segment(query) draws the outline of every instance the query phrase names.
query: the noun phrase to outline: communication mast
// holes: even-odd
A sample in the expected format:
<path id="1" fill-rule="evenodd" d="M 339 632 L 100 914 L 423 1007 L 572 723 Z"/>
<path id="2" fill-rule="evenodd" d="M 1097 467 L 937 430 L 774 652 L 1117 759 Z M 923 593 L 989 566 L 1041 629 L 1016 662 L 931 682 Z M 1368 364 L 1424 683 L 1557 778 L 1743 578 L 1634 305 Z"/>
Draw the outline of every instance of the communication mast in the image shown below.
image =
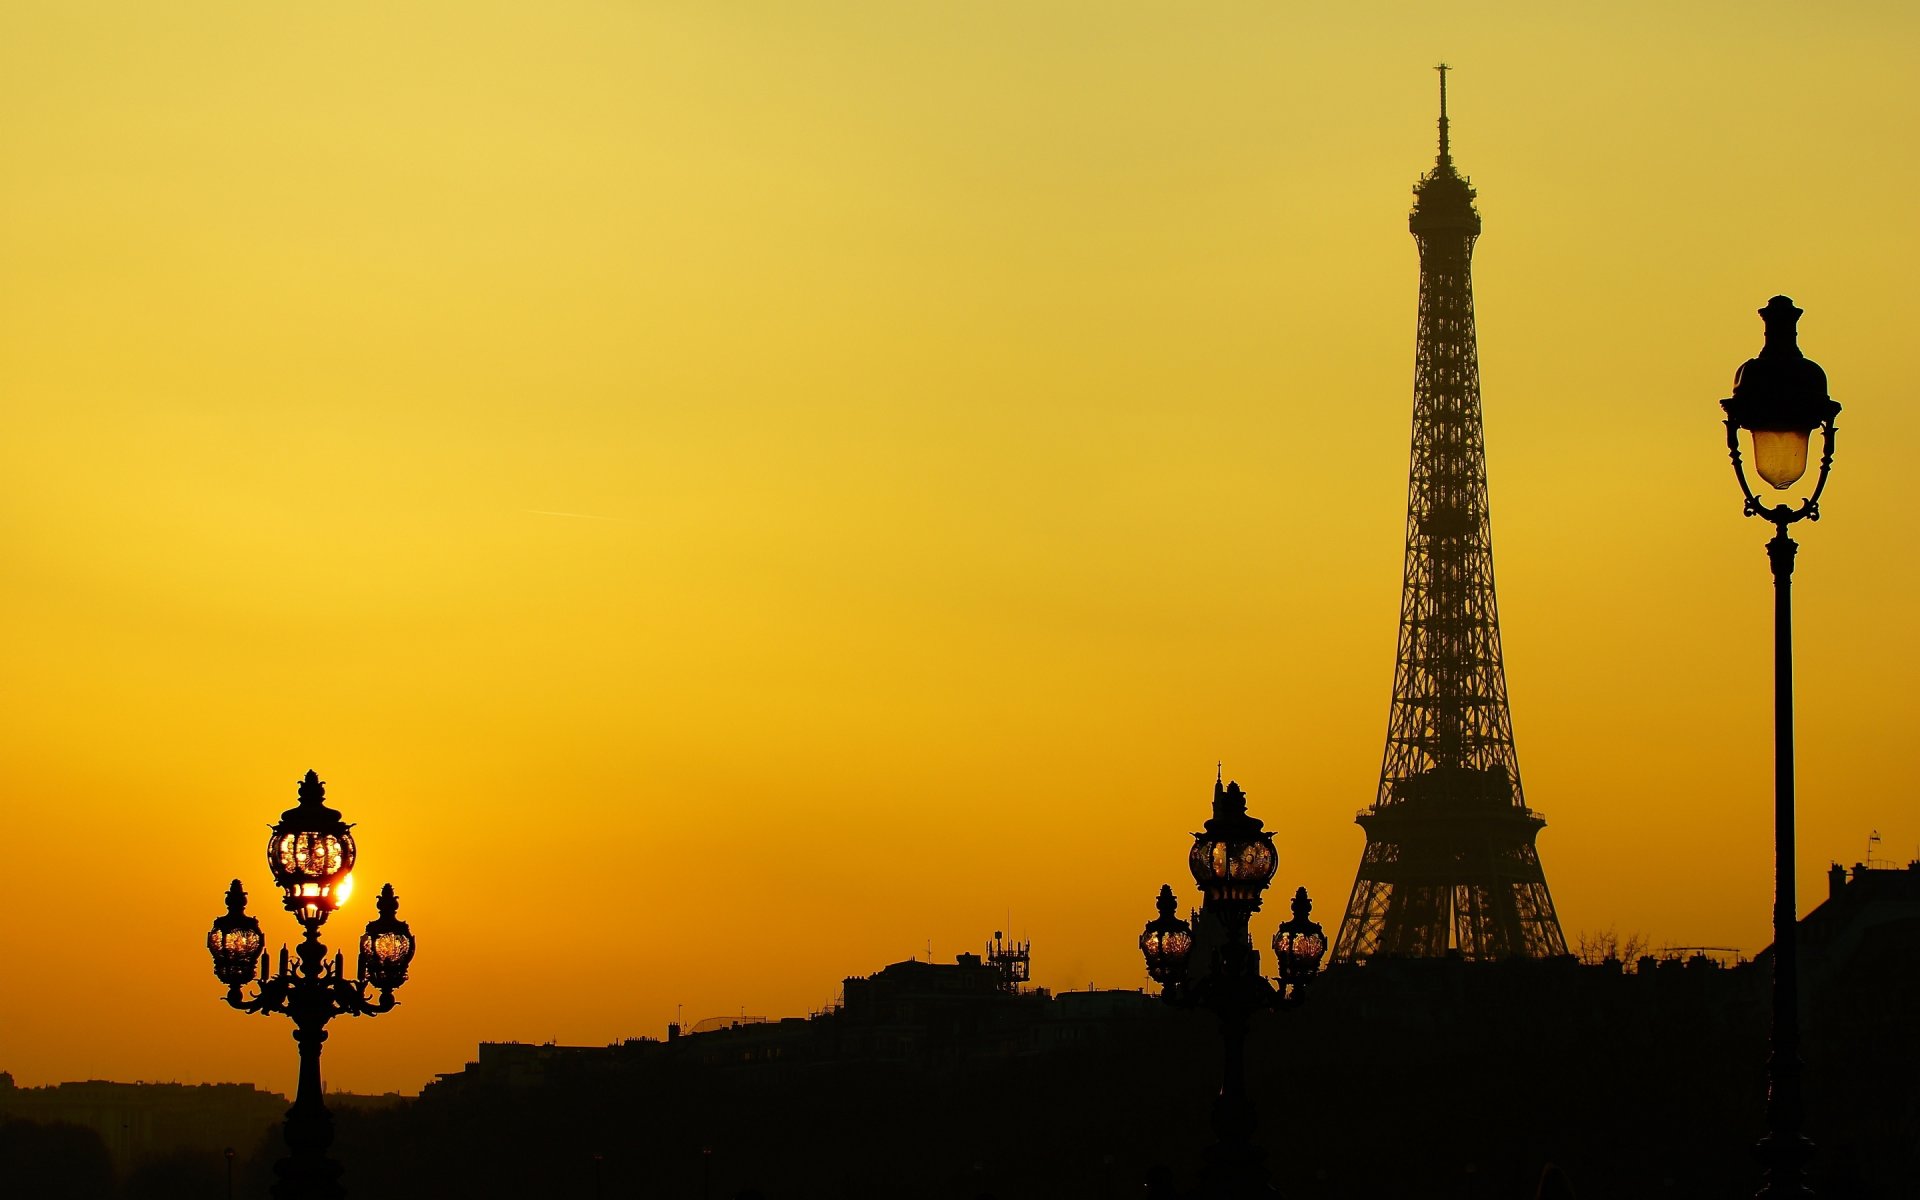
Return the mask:
<path id="1" fill-rule="evenodd" d="M 987 946 L 987 961 L 1001 973 L 1001 989 L 1011 993 L 1030 980 L 1030 941 L 1016 941 L 1005 938 L 1002 931 L 996 930 Z"/>

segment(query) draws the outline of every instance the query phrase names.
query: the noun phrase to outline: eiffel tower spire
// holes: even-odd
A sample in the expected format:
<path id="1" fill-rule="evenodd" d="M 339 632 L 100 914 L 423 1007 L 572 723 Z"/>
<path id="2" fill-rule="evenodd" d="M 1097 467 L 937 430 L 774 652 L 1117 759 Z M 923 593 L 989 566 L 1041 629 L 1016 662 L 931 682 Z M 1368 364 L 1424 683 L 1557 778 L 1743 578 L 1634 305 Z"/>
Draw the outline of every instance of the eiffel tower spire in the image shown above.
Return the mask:
<path id="1" fill-rule="evenodd" d="M 1526 806 L 1513 740 L 1495 596 L 1470 263 L 1481 225 L 1472 185 L 1455 169 L 1450 149 L 1442 65 L 1439 155 L 1433 169 L 1418 181 L 1409 225 L 1419 247 L 1421 271 L 1404 577 L 1392 702 L 1379 787 L 1373 804 L 1357 818 L 1368 840 L 1332 955 L 1336 963 L 1378 956 L 1433 957 L 1456 951 L 1469 961 L 1566 954 L 1564 939 L 1533 843 L 1545 820 Z"/>

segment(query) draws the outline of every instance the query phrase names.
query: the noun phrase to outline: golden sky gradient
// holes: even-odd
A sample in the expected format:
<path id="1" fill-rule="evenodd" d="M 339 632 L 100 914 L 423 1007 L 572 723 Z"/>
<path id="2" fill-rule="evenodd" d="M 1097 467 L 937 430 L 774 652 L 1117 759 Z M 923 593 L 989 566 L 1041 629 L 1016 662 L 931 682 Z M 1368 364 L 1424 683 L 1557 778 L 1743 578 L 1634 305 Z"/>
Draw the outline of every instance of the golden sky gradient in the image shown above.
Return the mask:
<path id="1" fill-rule="evenodd" d="M 411 1091 L 489 1038 L 601 1043 L 720 1013 L 804 1013 L 887 961 L 974 949 L 1011 915 L 1048 987 L 1143 986 L 1134 939 L 1163 880 L 1193 899 L 1183 860 L 1221 758 L 1280 838 L 1279 888 L 1307 884 L 1331 928 L 1351 886 L 1385 732 L 1399 591 L 1417 271 L 1408 189 L 1434 156 L 1435 61 L 1451 61 L 1454 153 L 1482 193 L 1476 283 L 1498 578 L 1520 762 L 1568 941 L 1609 925 L 1673 945 L 1764 946 L 1770 909 L 1770 597 L 1762 524 L 1741 518 L 1717 409 L 1776 291 L 1807 309 L 1800 333 L 1846 409 L 1825 520 L 1798 533 L 1802 907 L 1877 827 L 1902 863 L 1920 848 L 1909 730 L 1919 674 L 1915 367 L 1920 17 L 1912 4 L 1357 5 L 992 2 L 155 4 L 16 0 L 0 10 L 0 892 L 0 1065 L 24 1084 L 93 1077 L 294 1083 L 290 1027 L 228 1011 L 201 942 L 235 873 L 277 945 L 295 926 L 272 906 L 265 831 L 312 766 L 360 837 L 360 892 L 327 931 L 343 945 L 391 879 L 422 946 L 398 1013 L 337 1026 L 325 1062 L 330 1087 Z"/>

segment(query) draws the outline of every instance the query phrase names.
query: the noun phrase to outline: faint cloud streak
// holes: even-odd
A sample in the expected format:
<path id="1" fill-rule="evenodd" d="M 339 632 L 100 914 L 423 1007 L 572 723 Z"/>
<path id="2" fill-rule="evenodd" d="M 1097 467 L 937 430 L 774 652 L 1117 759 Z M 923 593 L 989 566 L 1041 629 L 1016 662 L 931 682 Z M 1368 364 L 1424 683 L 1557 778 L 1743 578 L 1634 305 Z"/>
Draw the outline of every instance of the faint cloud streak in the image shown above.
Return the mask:
<path id="1" fill-rule="evenodd" d="M 573 519 L 616 522 L 623 519 L 600 515 L 548 510 L 522 509 L 518 511 L 529 514 Z"/>

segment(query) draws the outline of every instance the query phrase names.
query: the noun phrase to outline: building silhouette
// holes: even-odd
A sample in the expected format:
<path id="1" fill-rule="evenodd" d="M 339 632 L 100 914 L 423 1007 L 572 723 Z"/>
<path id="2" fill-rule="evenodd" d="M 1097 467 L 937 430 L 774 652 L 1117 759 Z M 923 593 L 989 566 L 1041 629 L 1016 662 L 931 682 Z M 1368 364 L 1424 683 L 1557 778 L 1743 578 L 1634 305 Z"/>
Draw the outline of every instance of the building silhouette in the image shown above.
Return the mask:
<path id="1" fill-rule="evenodd" d="M 475 1059 L 458 1072 L 440 1073 L 422 1095 L 442 1096 L 472 1090 L 515 1089 L 587 1080 L 629 1070 L 680 1067 L 706 1070 L 758 1066 L 814 1068 L 855 1064 L 934 1069 L 1045 1056 L 1064 1048 L 1100 1042 L 1118 1028 L 1165 1018 L 1166 1006 L 1137 988 L 1058 992 L 1023 986 L 1030 962 L 1030 942 L 1006 942 L 997 932 L 986 956 L 962 952 L 951 962 L 910 959 L 843 980 L 842 1002 L 808 1016 L 707 1018 L 688 1027 L 670 1023 L 664 1041 L 639 1037 L 605 1047 L 482 1042 Z"/>
<path id="2" fill-rule="evenodd" d="M 664 1036 L 590 1046 L 483 1043 L 473 1061 L 410 1099 L 335 1095 L 338 1152 L 360 1195 L 515 1200 L 528 1196 L 649 1196 L 955 1200 L 1138 1196 L 1151 1177 L 1164 1195 L 1183 1195 L 1196 1179 L 1209 1118 L 1202 1098 L 1218 1085 L 1218 1033 L 1208 1013 L 1177 1010 L 1140 991 L 1009 988 L 991 949 L 938 962 L 912 958 L 847 978 L 843 1001 L 804 1017 L 716 1017 Z M 1250 1043 L 1248 1068 L 1278 1188 L 1293 1200 L 1532 1197 L 1546 1162 L 1558 1165 L 1582 1200 L 1750 1195 L 1750 1132 L 1760 1124 L 1769 1013 L 1767 955 L 1728 964 L 1671 950 L 1637 959 L 1386 957 L 1325 971 L 1312 999 Z M 1920 1108 L 1913 1103 L 1912 1070 L 1920 1049 L 1920 865 L 1896 871 L 1865 865 L 1830 873 L 1830 898 L 1802 919 L 1810 1133 L 1820 1148 L 1813 1184 L 1825 1200 L 1906 1196 L 1920 1171 Z M 0 1196 L 116 1195 L 131 1200 L 221 1195 L 222 1144 L 239 1150 L 235 1195 L 264 1195 L 285 1099 L 246 1088 L 95 1084 L 15 1089 L 0 1071 Z M 115 1183 L 100 1116 L 117 1130 L 130 1104 L 152 1111 L 152 1138 Z M 218 1100 L 241 1121 L 200 1130 L 178 1118 Z M 97 1185 L 78 1191 L 50 1186 L 90 1171 Z"/>
<path id="3" fill-rule="evenodd" d="M 342 1121 L 341 1153 L 369 1195 L 459 1195 L 475 1199 L 590 1193 L 599 1170 L 608 1195 L 842 1197 L 846 1200 L 1139 1196 L 1149 1175 L 1179 1196 L 1193 1185 L 1208 1132 L 1204 1096 L 1218 1085 L 1218 1034 L 1208 1014 L 1177 1010 L 1139 991 L 1004 990 L 989 953 L 935 961 L 911 959 L 847 978 L 843 1001 L 806 1017 L 721 1018 L 666 1037 L 587 1047 L 486 1044 L 466 1070 L 443 1077 L 408 1106 Z M 1557 1164 L 1582 1200 L 1749 1195 L 1751 1130 L 1759 1125 L 1769 1012 L 1766 963 L 1668 951 L 1635 959 L 1391 957 L 1326 970 L 1311 1002 L 1284 1016 L 1285 1035 L 1251 1039 L 1248 1068 L 1278 1188 L 1294 1200 L 1533 1196 L 1545 1164 Z M 1833 972 L 1809 989 L 1807 1046 L 1818 1194 L 1832 1200 L 1905 1195 L 1920 1169 L 1920 1111 L 1910 1102 L 1920 988 L 1920 871 L 1853 871 L 1802 924 L 1803 942 L 1831 947 Z"/>
<path id="4" fill-rule="evenodd" d="M 198 1084 L 158 1083 L 127 1083 L 98 1080 L 64 1082 L 43 1087 L 16 1087 L 10 1074 L 0 1070 L 0 1116 L 46 1124 L 68 1124 L 97 1132 L 117 1172 L 124 1173 L 140 1160 L 184 1147 L 214 1154 L 227 1145 L 249 1146 L 280 1124 L 288 1103 L 286 1097 L 243 1083 Z"/>
<path id="5" fill-rule="evenodd" d="M 1828 868 L 1829 896 L 1798 921 L 1797 947 L 1801 958 L 1800 977 L 1802 994 L 1818 1002 L 1832 996 L 1883 999 L 1885 994 L 1874 987 L 1844 986 L 1862 964 L 1904 964 L 1910 992 L 1912 983 L 1920 977 L 1920 860 L 1913 860 L 1903 868 L 1857 863 L 1849 870 L 1836 861 Z M 1758 958 L 1771 970 L 1772 947 L 1766 948 Z"/>
<path id="6" fill-rule="evenodd" d="M 1419 247 L 1421 272 L 1403 591 L 1389 727 L 1376 799 L 1357 819 L 1368 838 L 1331 958 L 1335 964 L 1379 957 L 1435 957 L 1453 954 L 1470 961 L 1563 956 L 1567 948 L 1534 844 L 1544 820 L 1525 803 L 1513 740 L 1495 595 L 1471 276 L 1471 255 L 1481 227 L 1474 190 L 1450 158 L 1445 66 L 1441 67 L 1438 161 L 1418 182 L 1409 225 Z"/>

